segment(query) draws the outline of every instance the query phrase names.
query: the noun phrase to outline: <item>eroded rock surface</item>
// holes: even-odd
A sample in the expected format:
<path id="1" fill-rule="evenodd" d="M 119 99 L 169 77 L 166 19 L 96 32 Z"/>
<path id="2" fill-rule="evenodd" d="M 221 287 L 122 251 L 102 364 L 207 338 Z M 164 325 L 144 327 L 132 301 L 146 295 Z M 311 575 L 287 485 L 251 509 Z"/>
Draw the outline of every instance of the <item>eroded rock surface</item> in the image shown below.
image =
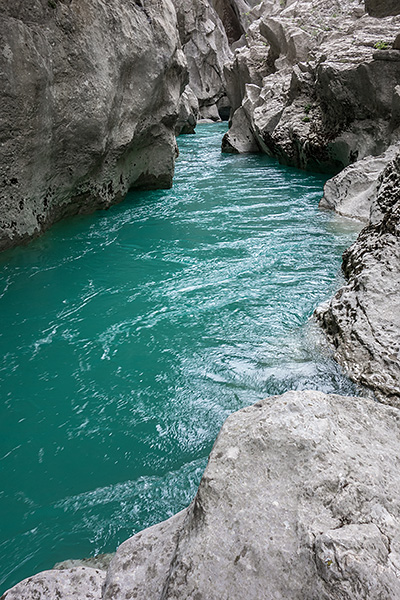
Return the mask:
<path id="1" fill-rule="evenodd" d="M 234 60 L 227 69 L 228 91 L 233 109 L 242 106 L 257 144 L 264 151 L 279 158 L 280 162 L 302 168 L 327 172 L 337 172 L 346 166 L 368 155 L 379 155 L 395 140 L 397 124 L 391 117 L 397 110 L 393 105 L 393 98 L 400 76 L 400 51 L 392 48 L 400 26 L 399 16 L 377 20 L 365 13 L 363 3 L 353 0 L 338 2 L 334 0 L 300 0 L 282 5 L 278 0 L 266 0 L 251 12 L 256 18 L 249 27 L 245 46 L 236 49 Z M 243 151 L 235 143 L 234 136 L 229 131 L 222 148 L 232 151 Z M 242 112 L 232 118 L 232 128 L 238 140 L 239 117 L 243 123 Z"/>
<path id="2" fill-rule="evenodd" d="M 104 208 L 122 199 L 130 187 L 166 187 L 171 186 L 176 148 L 175 131 L 180 96 L 186 83 L 186 69 L 178 35 L 175 9 L 169 0 L 116 0 L 110 3 L 103 0 L 36 0 L 29 4 L 3 0 L 0 9 L 0 192 L 0 250 L 34 237 L 64 216 Z"/>
<path id="3" fill-rule="evenodd" d="M 105 571 L 82 566 L 69 569 L 44 571 L 19 583 L 3 595 L 1 600 L 100 600 L 102 596 L 102 589 L 105 578 Z"/>
<path id="4" fill-rule="evenodd" d="M 219 121 L 218 104 L 226 95 L 225 88 L 224 65 L 231 56 L 227 35 L 223 24 L 218 14 L 211 3 L 207 0 L 174 0 L 177 12 L 179 33 L 183 50 L 187 60 L 189 75 L 189 85 L 199 104 L 200 117 Z"/>
<path id="5" fill-rule="evenodd" d="M 135 598 L 158 600 L 305 600 L 393 600 L 400 597 L 400 524 L 400 410 L 362 398 L 352 398 L 311 392 L 291 392 L 265 400 L 231 415 L 222 428 L 213 449 L 196 497 L 189 508 L 171 519 L 136 535 L 121 546 L 110 565 L 102 592 L 97 588 L 97 595 L 85 596 L 80 585 L 81 596 L 105 600 Z M 5 595 L 5 600 L 54 600 L 55 596 L 38 589 L 34 582 L 46 576 L 46 572 L 19 584 Z M 72 596 L 66 596 L 59 585 L 60 600 L 78 597 L 74 589 Z M 74 575 L 72 571 L 55 572 L 55 577 Z"/>
<path id="6" fill-rule="evenodd" d="M 336 349 L 335 357 L 343 365 L 353 380 L 361 383 L 372 389 L 381 401 L 400 406 L 400 187 L 400 151 L 395 157 L 386 167 L 378 180 L 376 195 L 370 210 L 370 223 L 360 234 L 357 240 L 343 255 L 343 269 L 347 282 L 327 305 L 321 306 L 316 312 L 317 319 L 327 332 Z"/>
<path id="7" fill-rule="evenodd" d="M 320 207 L 335 210 L 338 214 L 363 221 L 368 223 L 370 219 L 371 207 L 376 198 L 379 187 L 379 181 L 385 170 L 388 164 L 396 155 L 400 149 L 399 145 L 394 145 L 389 147 L 385 153 L 376 157 L 372 156 L 367 157 L 350 165 L 334 177 L 328 180 L 324 187 L 324 195 L 320 202 Z"/>

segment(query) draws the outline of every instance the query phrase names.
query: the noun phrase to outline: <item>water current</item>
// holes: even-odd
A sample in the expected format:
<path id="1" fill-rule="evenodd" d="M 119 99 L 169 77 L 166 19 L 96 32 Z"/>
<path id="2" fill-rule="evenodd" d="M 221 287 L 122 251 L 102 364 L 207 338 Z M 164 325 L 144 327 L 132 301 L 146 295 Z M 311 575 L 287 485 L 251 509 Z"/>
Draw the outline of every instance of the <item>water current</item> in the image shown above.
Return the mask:
<path id="1" fill-rule="evenodd" d="M 51 567 L 57 561 L 111 551 L 131 534 L 166 518 L 188 505 L 195 493 L 212 444 L 225 418 L 232 412 L 269 395 L 292 389 L 319 389 L 327 392 L 356 393 L 354 388 L 338 369 L 310 317 L 315 307 L 338 288 L 341 253 L 356 236 L 357 227 L 350 221 L 317 209 L 325 177 L 288 168 L 265 156 L 221 155 L 220 144 L 225 124 L 200 125 L 196 136 L 182 136 L 173 189 L 129 194 L 124 202 L 106 212 L 65 220 L 31 245 L 3 253 L 0 258 L 0 592 L 33 573 Z"/>

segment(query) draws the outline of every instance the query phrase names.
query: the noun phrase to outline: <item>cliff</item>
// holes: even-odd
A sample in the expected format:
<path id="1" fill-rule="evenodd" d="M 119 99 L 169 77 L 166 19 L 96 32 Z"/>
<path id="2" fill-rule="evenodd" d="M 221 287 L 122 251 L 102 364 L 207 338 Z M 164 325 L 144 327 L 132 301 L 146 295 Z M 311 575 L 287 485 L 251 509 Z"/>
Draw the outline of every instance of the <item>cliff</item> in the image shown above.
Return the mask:
<path id="1" fill-rule="evenodd" d="M 0 250 L 34 238 L 56 221 L 68 215 L 89 212 L 121 201 L 130 188 L 166 187 L 171 185 L 176 151 L 175 130 L 180 96 L 187 80 L 185 61 L 180 47 L 175 10 L 170 0 L 117 1 L 110 3 L 100 0 L 36 0 L 28 5 L 4 0 L 0 8 L 0 140 Z"/>
<path id="2" fill-rule="evenodd" d="M 236 50 L 234 60 L 227 67 L 228 91 L 233 109 L 232 125 L 223 142 L 223 151 L 238 152 L 260 150 L 278 158 L 282 163 L 305 169 L 335 173 L 352 163 L 369 155 L 379 155 L 398 137 L 397 94 L 395 90 L 400 74 L 400 51 L 392 48 L 400 27 L 400 17 L 377 19 L 366 14 L 361 3 L 349 0 L 339 3 L 335 0 L 289 1 L 285 3 L 269 0 L 252 10 L 255 19 L 249 27 L 245 44 Z"/>
<path id="3" fill-rule="evenodd" d="M 369 224 L 363 229 L 356 242 L 343 254 L 343 271 L 347 282 L 326 305 L 319 307 L 316 312 L 316 317 L 327 333 L 335 348 L 336 359 L 342 364 L 352 379 L 372 389 L 380 401 L 400 407 L 400 148 L 396 155 L 387 165 L 378 179 L 376 193 L 370 208 Z"/>

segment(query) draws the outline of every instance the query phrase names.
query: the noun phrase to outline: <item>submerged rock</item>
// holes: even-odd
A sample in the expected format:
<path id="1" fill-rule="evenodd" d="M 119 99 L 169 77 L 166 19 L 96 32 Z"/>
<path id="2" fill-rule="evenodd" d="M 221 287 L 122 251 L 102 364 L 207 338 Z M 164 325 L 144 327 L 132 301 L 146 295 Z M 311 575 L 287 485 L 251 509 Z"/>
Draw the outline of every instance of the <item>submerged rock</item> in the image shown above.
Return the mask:
<path id="1" fill-rule="evenodd" d="M 378 180 L 376 195 L 370 210 L 370 223 L 360 234 L 357 240 L 343 255 L 343 269 L 347 282 L 327 305 L 319 307 L 316 312 L 316 317 L 326 331 L 336 350 L 335 355 L 339 363 L 343 365 L 352 379 L 370 388 L 380 400 L 400 407 L 400 150 L 389 163 Z"/>
<path id="2" fill-rule="evenodd" d="M 323 600 L 392 600 L 400 596 L 400 503 L 399 499 L 400 475 L 396 465 L 400 463 L 400 411 L 366 399 L 345 397 L 310 391 L 289 393 L 267 399 L 230 416 L 222 428 L 213 449 L 196 497 L 188 509 L 169 520 L 138 534 L 120 546 L 108 570 L 102 590 L 85 597 L 86 589 L 78 580 L 76 590 L 68 597 L 70 581 L 64 591 L 58 583 L 59 599 L 86 597 L 104 600 L 134 598 L 158 599 L 257 600 L 303 600 L 308 597 Z M 37 584 L 49 571 L 22 582 L 5 594 L 4 600 L 53 600 L 54 583 L 49 584 L 50 594 Z M 72 571 L 61 571 L 63 577 L 74 576 Z M 104 574 L 98 573 L 99 583 Z"/>
<path id="3" fill-rule="evenodd" d="M 128 1 L 78 0 L 36 0 L 29 4 L 3 0 L 0 9 L 0 35 L 2 51 L 0 57 L 0 250 L 15 245 L 38 235 L 56 221 L 69 214 L 86 213 L 122 200 L 131 187 L 151 188 L 171 186 L 176 151 L 175 130 L 180 96 L 186 82 L 186 68 L 178 36 L 175 9 L 169 0 Z"/>

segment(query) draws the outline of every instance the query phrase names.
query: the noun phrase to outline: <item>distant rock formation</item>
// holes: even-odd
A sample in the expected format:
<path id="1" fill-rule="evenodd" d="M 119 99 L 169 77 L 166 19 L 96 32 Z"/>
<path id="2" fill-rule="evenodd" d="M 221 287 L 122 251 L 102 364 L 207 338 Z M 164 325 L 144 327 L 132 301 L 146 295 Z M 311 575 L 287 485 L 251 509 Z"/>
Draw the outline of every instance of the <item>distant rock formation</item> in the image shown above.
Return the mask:
<path id="1" fill-rule="evenodd" d="M 177 11 L 179 34 L 183 50 L 188 64 L 189 80 L 189 87 L 198 101 L 199 107 L 199 117 L 208 119 L 219 120 L 218 106 L 226 95 L 225 88 L 224 65 L 231 56 L 227 35 L 221 19 L 211 3 L 206 0 L 173 0 Z"/>
<path id="2" fill-rule="evenodd" d="M 321 600 L 394 599 L 400 597 L 400 509 L 398 499 L 400 484 L 399 471 L 392 467 L 400 462 L 399 410 L 364 399 L 328 395 L 318 392 L 288 392 L 282 396 L 272 397 L 231 415 L 225 423 L 216 441 L 196 497 L 190 507 L 167 521 L 141 532 L 120 546 L 107 571 L 84 567 L 41 573 L 18 584 L 4 595 L 3 600 L 70 600 L 88 598 L 95 600 L 123 600 L 130 598 L 157 600 L 221 599 L 240 600 L 302 600 L 314 598 Z"/>
<path id="3" fill-rule="evenodd" d="M 232 125 L 223 142 L 223 150 L 234 152 L 253 151 L 255 147 L 279 159 L 282 163 L 306 169 L 333 173 L 368 155 L 380 155 L 398 136 L 397 104 L 394 98 L 396 86 L 400 79 L 400 51 L 391 48 L 400 28 L 400 18 L 376 19 L 366 15 L 360 2 L 328 0 L 301 0 L 283 3 L 277 0 L 265 0 L 250 12 L 251 20 L 244 45 L 236 49 L 234 59 L 226 69 L 227 89 L 233 110 Z"/>
<path id="4" fill-rule="evenodd" d="M 69 214 L 90 212 L 97 208 L 105 208 L 123 199 L 128 189 L 135 187 L 146 188 L 171 186 L 176 151 L 175 132 L 181 94 L 187 82 L 185 59 L 180 48 L 175 11 L 170 0 L 115 0 L 111 3 L 100 0 L 35 0 L 28 3 L 3 0 L 0 7 L 0 138 L 0 250 L 28 240 L 38 235 L 56 221 Z"/>

